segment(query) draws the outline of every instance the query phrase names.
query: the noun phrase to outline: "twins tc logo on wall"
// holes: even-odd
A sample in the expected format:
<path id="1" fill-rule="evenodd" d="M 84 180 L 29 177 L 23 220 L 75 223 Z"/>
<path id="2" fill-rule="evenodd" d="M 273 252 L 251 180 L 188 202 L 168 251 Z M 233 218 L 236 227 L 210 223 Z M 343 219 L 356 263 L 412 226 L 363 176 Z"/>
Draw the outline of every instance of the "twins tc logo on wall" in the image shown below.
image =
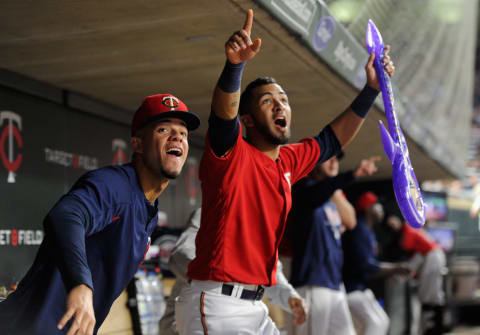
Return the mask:
<path id="1" fill-rule="evenodd" d="M 125 151 L 127 147 L 127 146 L 126 142 L 122 139 L 116 138 L 112 140 L 112 150 L 114 153 L 113 162 L 112 160 L 112 165 L 121 165 L 127 163 L 127 159 Z"/>
<path id="2" fill-rule="evenodd" d="M 19 168 L 22 162 L 23 154 L 21 153 L 16 154 L 14 149 L 15 145 L 20 149 L 23 147 L 23 141 L 21 136 L 22 124 L 22 118 L 16 113 L 9 111 L 0 111 L 0 129 L 2 129 L 0 135 L 0 156 L 3 165 L 8 172 L 7 183 L 15 183 L 16 172 Z"/>

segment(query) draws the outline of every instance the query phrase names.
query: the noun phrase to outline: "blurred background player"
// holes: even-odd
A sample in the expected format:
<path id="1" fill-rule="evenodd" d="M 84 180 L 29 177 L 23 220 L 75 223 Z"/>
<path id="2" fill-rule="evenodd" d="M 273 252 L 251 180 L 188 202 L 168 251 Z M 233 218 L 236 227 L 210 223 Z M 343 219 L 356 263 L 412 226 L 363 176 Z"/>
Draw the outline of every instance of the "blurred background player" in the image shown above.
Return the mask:
<path id="1" fill-rule="evenodd" d="M 292 191 L 293 205 L 288 221 L 286 240 L 290 239 L 292 248 L 292 269 L 290 277 L 291 282 L 298 291 L 306 300 L 308 308 L 307 323 L 294 327 L 289 327 L 289 334 L 356 334 L 347 304 L 342 282 L 343 251 L 341 244 L 341 234 L 346 230 L 352 229 L 356 226 L 355 210 L 346 198 L 341 188 L 346 187 L 357 178 L 373 174 L 377 169 L 375 163 L 381 158 L 377 157 L 362 160 L 356 169 L 339 174 L 339 165 L 338 158 L 342 158 L 343 152 L 319 165 L 306 177 L 294 185 Z"/>
<path id="2" fill-rule="evenodd" d="M 444 276 L 447 270 L 445 253 L 440 246 L 431 239 L 423 229 L 414 229 L 404 222 L 396 215 L 389 215 L 385 223 L 395 232 L 399 235 L 399 246 L 410 255 L 409 266 L 412 272 L 418 278 L 418 297 L 422 305 L 422 324 L 423 334 L 441 334 L 444 332 L 443 321 L 443 316 L 445 305 Z M 434 318 L 429 317 L 432 313 Z"/>
<path id="3" fill-rule="evenodd" d="M 409 268 L 403 264 L 381 262 L 377 261 L 377 245 L 375 236 L 372 229 L 373 225 L 382 222 L 384 215 L 383 207 L 378 201 L 377 196 L 371 192 L 366 192 L 359 197 L 356 202 L 357 218 L 357 225 L 351 230 L 342 235 L 342 244 L 344 255 L 343 278 L 347 294 L 348 304 L 356 330 L 359 335 L 387 335 L 389 327 L 389 317 L 380 305 L 371 290 L 367 287 L 370 280 L 375 277 L 392 275 L 396 274 L 405 275 L 409 274 Z"/>

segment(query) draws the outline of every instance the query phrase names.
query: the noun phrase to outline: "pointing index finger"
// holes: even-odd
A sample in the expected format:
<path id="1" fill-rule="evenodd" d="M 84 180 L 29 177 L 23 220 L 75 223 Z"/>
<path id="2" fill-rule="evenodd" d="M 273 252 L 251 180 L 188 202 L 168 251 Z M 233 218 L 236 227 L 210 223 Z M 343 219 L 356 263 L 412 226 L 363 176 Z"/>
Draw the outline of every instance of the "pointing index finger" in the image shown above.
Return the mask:
<path id="1" fill-rule="evenodd" d="M 251 30 L 253 22 L 253 11 L 254 10 L 250 9 L 247 11 L 247 15 L 243 28 L 249 35 L 251 34 Z"/>

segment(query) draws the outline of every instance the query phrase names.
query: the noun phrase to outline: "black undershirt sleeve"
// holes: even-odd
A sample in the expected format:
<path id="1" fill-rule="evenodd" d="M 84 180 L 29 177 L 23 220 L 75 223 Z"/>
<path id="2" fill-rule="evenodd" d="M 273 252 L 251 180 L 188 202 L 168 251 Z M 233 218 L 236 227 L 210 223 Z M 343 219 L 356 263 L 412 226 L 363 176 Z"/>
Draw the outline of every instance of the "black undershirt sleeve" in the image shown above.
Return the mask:
<path id="1" fill-rule="evenodd" d="M 211 146 L 216 156 L 221 157 L 229 150 L 235 145 L 240 129 L 238 116 L 231 120 L 226 120 L 222 119 L 215 115 L 215 114 L 212 110 L 209 119 L 209 125 L 208 134 Z"/>
<path id="2" fill-rule="evenodd" d="M 320 149 L 320 156 L 317 164 L 324 162 L 341 151 L 341 145 L 331 127 L 328 125 L 318 134 L 313 138 L 318 142 Z"/>

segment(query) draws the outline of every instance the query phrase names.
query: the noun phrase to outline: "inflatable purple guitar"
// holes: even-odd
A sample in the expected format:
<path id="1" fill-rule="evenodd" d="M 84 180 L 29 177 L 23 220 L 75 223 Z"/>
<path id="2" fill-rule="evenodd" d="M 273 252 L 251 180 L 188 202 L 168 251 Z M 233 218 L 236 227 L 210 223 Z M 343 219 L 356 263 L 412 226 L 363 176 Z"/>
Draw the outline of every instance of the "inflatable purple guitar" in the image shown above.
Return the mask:
<path id="1" fill-rule="evenodd" d="M 396 116 L 394 104 L 394 97 L 389 75 L 384 69 L 382 61 L 384 50 L 384 44 L 381 36 L 373 21 L 369 20 L 366 33 L 366 45 L 369 53 L 375 52 L 374 66 L 379 80 L 389 132 L 380 120 L 380 131 L 384 150 L 392 165 L 392 172 L 393 186 L 398 205 L 405 219 L 409 225 L 415 228 L 421 228 L 425 221 L 425 208 L 420 189 L 410 161 L 407 145 Z"/>

